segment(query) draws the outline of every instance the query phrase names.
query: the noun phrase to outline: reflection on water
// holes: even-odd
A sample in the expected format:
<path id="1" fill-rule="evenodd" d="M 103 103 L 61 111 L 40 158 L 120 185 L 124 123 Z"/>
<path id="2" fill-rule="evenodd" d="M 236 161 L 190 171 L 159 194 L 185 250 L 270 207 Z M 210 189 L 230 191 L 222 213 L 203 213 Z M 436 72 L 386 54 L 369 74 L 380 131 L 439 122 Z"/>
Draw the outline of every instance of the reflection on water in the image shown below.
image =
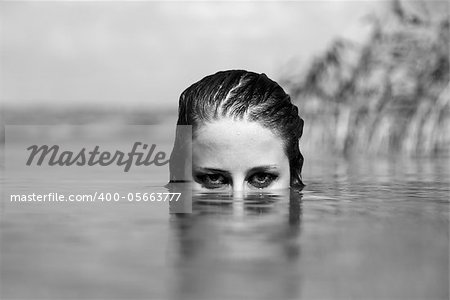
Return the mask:
<path id="1" fill-rule="evenodd" d="M 176 214 L 171 216 L 171 225 L 174 232 L 173 259 L 176 282 L 172 292 L 175 299 L 208 299 L 212 297 L 220 299 L 295 299 L 300 293 L 300 274 L 297 268 L 300 251 L 299 242 L 301 211 L 301 193 L 287 190 L 277 194 L 252 194 L 238 200 L 229 195 L 213 194 L 194 194 L 193 214 Z"/>
<path id="2" fill-rule="evenodd" d="M 449 276 L 449 188 L 450 176 L 448 160 L 388 161 L 353 160 L 349 161 L 324 160 L 305 164 L 305 189 L 300 192 L 289 190 L 274 194 L 252 194 L 242 199 L 234 199 L 228 194 L 194 194 L 192 214 L 168 214 L 169 206 L 149 203 L 119 203 L 107 205 L 3 205 L 1 215 L 1 298 L 90 299 L 94 298 L 141 299 L 374 299 L 447 299 Z M 165 192 L 164 183 L 132 182 L 111 182 L 105 177 L 89 182 L 63 181 L 44 185 L 57 185 L 60 191 L 82 192 L 100 190 L 127 192 Z M 5 193 L 16 191 L 33 193 L 43 187 L 44 183 L 27 181 L 13 183 L 2 178 Z"/>

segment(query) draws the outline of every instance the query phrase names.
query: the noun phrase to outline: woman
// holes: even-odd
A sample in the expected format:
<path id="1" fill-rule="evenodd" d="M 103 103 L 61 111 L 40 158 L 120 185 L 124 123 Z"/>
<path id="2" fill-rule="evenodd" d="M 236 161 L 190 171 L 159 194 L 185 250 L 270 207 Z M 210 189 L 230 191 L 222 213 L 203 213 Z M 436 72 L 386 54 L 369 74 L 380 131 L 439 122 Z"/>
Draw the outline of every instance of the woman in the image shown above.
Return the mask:
<path id="1" fill-rule="evenodd" d="M 177 125 L 192 125 L 192 181 L 194 190 L 231 192 L 235 194 L 256 191 L 272 191 L 291 187 L 302 188 L 301 172 L 303 161 L 299 148 L 299 140 L 302 134 L 304 121 L 298 116 L 298 108 L 291 102 L 290 98 L 279 85 L 264 74 L 259 74 L 242 70 L 222 71 L 204 78 L 186 89 L 180 96 Z M 173 161 L 177 161 L 184 151 L 180 151 L 185 145 L 178 133 L 171 159 L 171 183 L 184 179 L 181 171 Z"/>

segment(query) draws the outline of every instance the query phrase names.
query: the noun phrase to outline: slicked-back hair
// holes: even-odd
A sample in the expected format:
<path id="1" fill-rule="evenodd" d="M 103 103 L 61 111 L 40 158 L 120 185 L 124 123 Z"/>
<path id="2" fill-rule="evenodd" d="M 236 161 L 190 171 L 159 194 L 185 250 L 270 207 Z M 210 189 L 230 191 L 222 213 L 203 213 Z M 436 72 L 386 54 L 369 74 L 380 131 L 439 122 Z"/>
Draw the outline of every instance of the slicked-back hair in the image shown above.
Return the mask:
<path id="1" fill-rule="evenodd" d="M 194 138 L 196 129 L 206 123 L 223 118 L 229 118 L 257 122 L 264 127 L 270 130 L 282 139 L 285 152 L 289 159 L 291 180 L 291 187 L 304 187 L 301 177 L 301 171 L 304 159 L 299 149 L 299 140 L 302 135 L 304 121 L 298 116 L 298 108 L 291 101 L 290 97 L 276 82 L 271 80 L 264 74 L 259 74 L 242 70 L 231 70 L 227 71 L 220 71 L 215 74 L 207 76 L 184 90 L 180 97 L 177 125 L 192 125 Z"/>

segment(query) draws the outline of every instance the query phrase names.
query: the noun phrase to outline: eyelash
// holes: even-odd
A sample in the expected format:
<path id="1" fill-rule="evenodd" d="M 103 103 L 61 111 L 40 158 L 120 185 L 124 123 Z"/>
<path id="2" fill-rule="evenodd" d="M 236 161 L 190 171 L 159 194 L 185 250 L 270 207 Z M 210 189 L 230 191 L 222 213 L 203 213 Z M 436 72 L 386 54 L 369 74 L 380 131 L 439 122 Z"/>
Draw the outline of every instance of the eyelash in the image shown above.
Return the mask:
<path id="1" fill-rule="evenodd" d="M 224 175 L 220 174 L 201 174 L 196 176 L 196 181 L 200 183 L 204 187 L 210 189 L 215 189 L 220 188 L 226 185 L 230 184 L 231 180 Z M 246 179 L 249 185 L 255 188 L 262 189 L 268 187 L 273 182 L 278 179 L 278 175 L 269 173 L 262 172 L 258 172 L 253 174 Z M 219 178 L 213 178 L 217 176 Z M 261 180 L 254 180 L 259 179 Z"/>
<path id="2" fill-rule="evenodd" d="M 247 182 L 254 187 L 261 189 L 267 187 L 278 178 L 278 175 L 273 174 L 269 173 L 259 172 L 260 173 L 256 173 L 247 178 Z M 259 182 L 256 182 L 250 183 L 250 179 L 255 179 L 255 177 L 263 177 L 263 180 L 259 180 Z"/>
<path id="3" fill-rule="evenodd" d="M 228 184 L 228 180 L 224 175 L 220 174 L 202 174 L 196 176 L 197 180 L 196 181 L 200 183 L 206 188 L 210 189 L 214 189 L 219 188 L 227 184 Z M 212 179 L 211 177 L 213 176 L 219 176 L 219 178 L 217 179 Z M 216 182 L 220 180 L 218 179 L 222 179 L 223 182 Z"/>

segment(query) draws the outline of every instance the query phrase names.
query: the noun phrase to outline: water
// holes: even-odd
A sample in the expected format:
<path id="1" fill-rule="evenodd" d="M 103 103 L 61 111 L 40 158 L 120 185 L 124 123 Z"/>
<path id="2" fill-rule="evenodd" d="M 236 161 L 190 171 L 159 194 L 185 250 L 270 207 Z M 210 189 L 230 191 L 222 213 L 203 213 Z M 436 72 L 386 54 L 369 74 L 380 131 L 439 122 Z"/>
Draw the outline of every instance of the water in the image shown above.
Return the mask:
<path id="1" fill-rule="evenodd" d="M 291 191 L 267 195 L 252 195 L 243 200 L 220 195 L 196 195 L 192 214 L 168 215 L 168 205 L 150 203 L 71 204 L 37 205 L 30 204 L 10 205 L 4 196 L 1 217 L 1 298 L 58 299 L 314 299 L 449 299 L 449 192 L 450 174 L 449 161 L 445 159 L 425 160 L 373 159 L 336 160 L 332 159 L 308 160 L 304 170 L 305 189 L 301 192 Z M 103 174 L 96 180 L 81 184 L 70 180 L 58 182 L 59 191 L 72 191 L 75 186 L 83 192 L 101 190 L 127 193 L 140 191 L 165 192 L 163 182 L 128 181 L 112 182 Z M 24 180 L 13 184 L 3 178 L 4 194 L 15 191 L 32 193 L 42 188 L 42 182 Z"/>

